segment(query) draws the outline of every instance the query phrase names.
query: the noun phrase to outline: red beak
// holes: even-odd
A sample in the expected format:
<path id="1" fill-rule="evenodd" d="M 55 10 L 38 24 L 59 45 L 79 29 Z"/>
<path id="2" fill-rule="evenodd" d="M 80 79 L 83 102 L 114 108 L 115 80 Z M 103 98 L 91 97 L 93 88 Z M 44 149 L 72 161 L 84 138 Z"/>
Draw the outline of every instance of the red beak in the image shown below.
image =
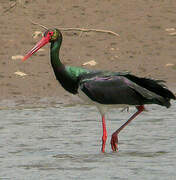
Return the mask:
<path id="1" fill-rule="evenodd" d="M 43 37 L 30 51 L 26 54 L 22 60 L 23 61 L 24 61 L 34 54 L 36 52 L 42 47 L 48 43 L 49 43 L 50 39 L 50 36 L 45 36 L 47 37 Z"/>

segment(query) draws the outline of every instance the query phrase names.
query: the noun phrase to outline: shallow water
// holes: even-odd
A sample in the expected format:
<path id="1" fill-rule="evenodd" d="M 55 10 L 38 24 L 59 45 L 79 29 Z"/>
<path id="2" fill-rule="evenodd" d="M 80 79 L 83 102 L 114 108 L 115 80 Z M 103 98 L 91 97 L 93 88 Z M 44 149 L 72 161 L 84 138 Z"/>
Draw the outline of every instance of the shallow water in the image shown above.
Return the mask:
<path id="1" fill-rule="evenodd" d="M 131 114 L 136 111 L 132 107 L 129 112 L 120 112 L 120 110 L 112 109 L 107 115 L 107 122 L 108 138 L 106 148 L 106 153 L 100 153 L 102 130 L 100 116 L 97 112 L 96 108 L 89 106 L 79 106 L 81 105 L 66 107 L 62 106 L 41 108 L 25 108 L 0 110 L 0 179 L 27 180 L 37 180 L 80 179 L 82 180 L 87 179 L 124 179 L 134 179 L 139 180 L 144 179 L 157 180 L 155 179 L 171 180 L 176 178 L 176 103 L 169 109 L 158 106 L 147 106 L 149 112 L 145 112 L 137 117 L 129 126 L 120 133 L 119 140 L 119 152 L 113 153 L 110 147 L 110 139 L 111 135 L 121 124 L 125 122 Z"/>

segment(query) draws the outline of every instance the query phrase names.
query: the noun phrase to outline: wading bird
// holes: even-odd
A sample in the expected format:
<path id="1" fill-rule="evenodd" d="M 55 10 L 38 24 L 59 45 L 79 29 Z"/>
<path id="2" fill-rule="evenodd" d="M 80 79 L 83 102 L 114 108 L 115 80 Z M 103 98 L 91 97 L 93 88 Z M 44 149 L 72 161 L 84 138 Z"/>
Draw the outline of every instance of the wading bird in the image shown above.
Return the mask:
<path id="1" fill-rule="evenodd" d="M 111 147 L 113 151 L 118 151 L 118 135 L 122 129 L 128 125 L 138 114 L 145 110 L 144 105 L 147 104 L 156 104 L 170 108 L 170 99 L 176 99 L 173 93 L 169 90 L 166 87 L 163 83 L 164 81 L 150 79 L 136 76 L 128 73 L 122 72 L 115 72 L 103 71 L 89 70 L 84 68 L 71 66 L 66 66 L 60 61 L 59 52 L 61 46 L 62 40 L 62 36 L 61 32 L 57 29 L 50 29 L 45 32 L 43 38 L 24 56 L 23 61 L 28 58 L 46 44 L 50 42 L 51 43 L 50 50 L 50 54 L 51 64 L 55 74 L 56 78 L 60 83 L 64 89 L 73 94 L 77 94 L 87 102 L 94 104 L 98 109 L 101 115 L 102 119 L 103 134 L 102 139 L 102 146 L 101 151 L 105 153 L 105 146 L 107 137 L 107 133 L 105 119 L 105 113 L 112 105 L 116 107 L 126 107 L 131 105 L 136 106 L 137 112 L 132 115 L 123 125 L 112 134 L 111 141 Z"/>

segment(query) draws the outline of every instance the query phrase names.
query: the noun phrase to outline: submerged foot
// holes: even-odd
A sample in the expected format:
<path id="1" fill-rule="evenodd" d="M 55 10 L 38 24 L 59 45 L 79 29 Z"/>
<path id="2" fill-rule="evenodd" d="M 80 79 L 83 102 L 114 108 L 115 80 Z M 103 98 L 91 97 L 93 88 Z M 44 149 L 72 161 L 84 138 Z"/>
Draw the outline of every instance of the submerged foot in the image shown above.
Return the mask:
<path id="1" fill-rule="evenodd" d="M 118 151 L 118 134 L 117 133 L 113 133 L 111 139 L 111 147 L 113 151 Z"/>

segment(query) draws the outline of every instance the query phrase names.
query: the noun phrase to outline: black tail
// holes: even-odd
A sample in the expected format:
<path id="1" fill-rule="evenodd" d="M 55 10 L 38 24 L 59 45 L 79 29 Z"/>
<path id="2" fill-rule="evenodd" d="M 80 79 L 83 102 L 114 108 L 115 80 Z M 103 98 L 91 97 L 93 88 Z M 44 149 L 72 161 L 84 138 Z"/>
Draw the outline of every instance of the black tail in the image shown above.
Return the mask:
<path id="1" fill-rule="evenodd" d="M 174 99 L 175 100 L 176 98 L 174 94 L 168 89 L 167 88 L 164 83 L 166 81 L 160 80 L 155 80 L 147 78 L 140 78 L 130 74 L 128 74 L 124 76 L 126 76 L 126 77 L 140 86 L 141 86 L 146 89 L 157 94 L 158 95 L 163 96 L 161 97 L 165 98 L 166 102 L 169 104 L 170 99 Z"/>

